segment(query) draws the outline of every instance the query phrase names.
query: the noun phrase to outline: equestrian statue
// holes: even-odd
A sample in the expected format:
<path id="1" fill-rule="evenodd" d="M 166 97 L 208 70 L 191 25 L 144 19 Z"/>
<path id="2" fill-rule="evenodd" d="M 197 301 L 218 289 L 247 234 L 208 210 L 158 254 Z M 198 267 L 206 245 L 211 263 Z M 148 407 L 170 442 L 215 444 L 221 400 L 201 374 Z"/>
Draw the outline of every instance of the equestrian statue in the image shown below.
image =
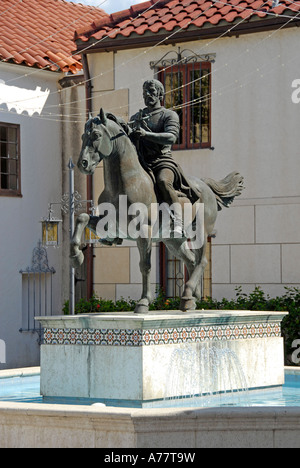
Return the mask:
<path id="1" fill-rule="evenodd" d="M 105 187 L 98 201 L 99 207 L 114 207 L 114 222 L 109 222 L 105 237 L 98 241 L 104 245 L 120 245 L 124 239 L 137 241 L 140 258 L 140 269 L 142 277 L 142 295 L 136 306 L 135 313 L 148 313 L 151 300 L 150 276 L 152 243 L 162 241 L 170 252 L 185 263 L 188 271 L 188 279 L 185 284 L 180 306 L 181 311 L 195 310 L 197 298 L 202 298 L 201 279 L 207 263 L 206 254 L 207 239 L 215 234 L 214 227 L 218 213 L 224 206 L 228 207 L 243 190 L 243 177 L 235 171 L 221 181 L 217 182 L 211 179 L 201 179 L 194 177 L 186 177 L 172 155 L 172 145 L 176 143 L 181 129 L 178 114 L 172 110 L 163 107 L 164 89 L 163 84 L 156 80 L 147 80 L 143 86 L 143 96 L 146 107 L 132 116 L 129 123 L 101 109 L 99 115 L 87 121 L 82 139 L 82 147 L 77 165 L 80 171 L 87 175 L 92 175 L 99 164 L 103 161 Z M 81 238 L 86 226 L 99 236 L 98 225 L 103 221 L 104 215 L 94 216 L 84 213 L 78 216 L 71 244 L 70 258 L 72 266 L 77 269 L 83 262 L 84 257 L 81 247 Z M 135 211 L 131 208 L 137 206 L 145 209 L 139 209 L 138 224 L 138 235 L 131 229 Z M 169 215 L 162 220 L 169 219 L 168 230 L 161 220 L 163 209 Z M 162 211 L 156 210 L 156 223 L 153 222 L 153 207 L 162 207 Z M 201 212 L 203 217 L 197 216 L 199 206 L 203 207 Z M 195 242 L 191 242 L 191 232 L 197 238 Z M 190 220 L 189 226 L 185 220 Z M 126 204 L 124 211 L 124 199 Z"/>

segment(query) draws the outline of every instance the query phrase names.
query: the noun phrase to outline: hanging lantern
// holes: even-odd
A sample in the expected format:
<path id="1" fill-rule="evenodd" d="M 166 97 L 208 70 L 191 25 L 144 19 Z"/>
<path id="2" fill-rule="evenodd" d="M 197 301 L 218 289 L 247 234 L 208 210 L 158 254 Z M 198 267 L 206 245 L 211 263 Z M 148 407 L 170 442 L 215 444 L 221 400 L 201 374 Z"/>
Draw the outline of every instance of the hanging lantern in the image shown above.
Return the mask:
<path id="1" fill-rule="evenodd" d="M 42 225 L 42 244 L 45 246 L 56 246 L 56 248 L 59 244 L 59 224 L 62 220 L 55 219 L 50 217 L 47 219 L 43 219 L 45 220 L 41 221 Z"/>
<path id="2" fill-rule="evenodd" d="M 87 227 L 86 226 L 84 233 L 84 243 L 87 244 L 95 244 L 99 242 L 100 238 L 92 231 Z"/>

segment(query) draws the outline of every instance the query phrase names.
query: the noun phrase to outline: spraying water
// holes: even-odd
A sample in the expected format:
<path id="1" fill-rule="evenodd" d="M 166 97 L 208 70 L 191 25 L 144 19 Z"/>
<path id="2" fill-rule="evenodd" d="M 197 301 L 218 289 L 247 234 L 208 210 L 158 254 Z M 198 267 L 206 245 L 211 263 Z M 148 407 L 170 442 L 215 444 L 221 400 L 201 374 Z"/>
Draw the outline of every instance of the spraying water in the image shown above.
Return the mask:
<path id="1" fill-rule="evenodd" d="M 188 349 L 178 348 L 173 351 L 170 362 L 169 377 L 166 388 L 164 401 L 171 406 L 184 404 L 199 406 L 214 406 L 219 398 L 218 405 L 237 405 L 242 398 L 244 407 L 248 392 L 248 387 L 246 378 L 236 353 L 220 343 L 216 346 L 209 343 L 205 343 Z"/>

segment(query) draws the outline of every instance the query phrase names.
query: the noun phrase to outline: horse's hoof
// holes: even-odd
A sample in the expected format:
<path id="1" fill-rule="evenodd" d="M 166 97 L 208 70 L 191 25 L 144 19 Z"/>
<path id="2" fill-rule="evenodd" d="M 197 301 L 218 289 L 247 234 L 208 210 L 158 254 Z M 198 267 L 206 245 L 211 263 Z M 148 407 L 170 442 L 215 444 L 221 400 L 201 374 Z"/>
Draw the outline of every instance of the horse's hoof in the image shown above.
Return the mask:
<path id="1" fill-rule="evenodd" d="M 83 264 L 84 260 L 84 255 L 81 250 L 79 253 L 74 256 L 70 256 L 70 263 L 72 268 L 78 268 Z"/>
<path id="2" fill-rule="evenodd" d="M 185 312 L 188 311 L 192 310 L 196 310 L 196 302 L 194 298 L 192 297 L 182 297 L 181 299 L 180 306 L 180 310 Z"/>
<path id="3" fill-rule="evenodd" d="M 142 299 L 136 304 L 135 311 L 133 311 L 137 314 L 147 314 L 149 311 L 149 304 L 148 300 Z"/>

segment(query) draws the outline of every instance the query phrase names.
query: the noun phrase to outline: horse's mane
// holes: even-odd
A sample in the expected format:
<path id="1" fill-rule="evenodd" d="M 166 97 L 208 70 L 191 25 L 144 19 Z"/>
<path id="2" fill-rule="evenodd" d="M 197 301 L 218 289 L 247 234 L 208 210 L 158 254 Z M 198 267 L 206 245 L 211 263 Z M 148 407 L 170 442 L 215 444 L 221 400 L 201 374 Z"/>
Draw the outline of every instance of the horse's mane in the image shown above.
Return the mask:
<path id="1" fill-rule="evenodd" d="M 110 113 L 106 113 L 106 118 L 114 122 L 123 130 L 125 134 L 129 139 L 133 148 L 134 149 L 138 159 L 141 166 L 151 179 L 155 187 L 155 179 L 154 175 L 150 169 L 146 167 L 141 160 L 136 147 L 131 137 L 132 135 L 132 130 L 130 126 L 125 122 L 123 118 L 114 115 L 114 114 Z"/>
<path id="2" fill-rule="evenodd" d="M 122 130 L 126 133 L 127 136 L 129 136 L 130 132 L 130 128 L 123 118 L 113 115 L 115 114 L 110 113 L 106 113 L 106 116 L 108 119 L 113 121 L 120 126 Z"/>

